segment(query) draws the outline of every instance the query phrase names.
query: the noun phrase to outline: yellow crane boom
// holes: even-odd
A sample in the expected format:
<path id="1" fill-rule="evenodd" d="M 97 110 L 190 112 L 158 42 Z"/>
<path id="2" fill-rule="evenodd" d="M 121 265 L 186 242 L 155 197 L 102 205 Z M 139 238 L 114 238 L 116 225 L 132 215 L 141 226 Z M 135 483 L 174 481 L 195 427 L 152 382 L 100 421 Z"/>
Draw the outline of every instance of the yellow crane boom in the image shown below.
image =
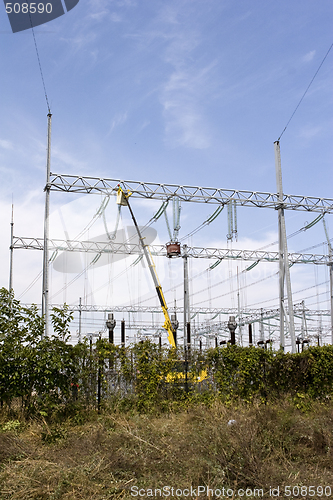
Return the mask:
<path id="1" fill-rule="evenodd" d="M 129 191 L 126 195 L 120 186 L 117 193 L 117 204 L 119 205 L 128 206 L 134 225 L 137 231 L 140 243 L 149 268 L 160 303 L 165 319 L 163 326 L 168 332 L 168 340 L 170 344 L 174 347 L 176 347 L 175 333 L 172 327 L 171 321 L 169 315 L 167 306 L 162 289 L 160 282 L 159 282 L 155 266 L 148 245 L 146 245 L 135 217 L 128 200 L 131 194 Z"/>

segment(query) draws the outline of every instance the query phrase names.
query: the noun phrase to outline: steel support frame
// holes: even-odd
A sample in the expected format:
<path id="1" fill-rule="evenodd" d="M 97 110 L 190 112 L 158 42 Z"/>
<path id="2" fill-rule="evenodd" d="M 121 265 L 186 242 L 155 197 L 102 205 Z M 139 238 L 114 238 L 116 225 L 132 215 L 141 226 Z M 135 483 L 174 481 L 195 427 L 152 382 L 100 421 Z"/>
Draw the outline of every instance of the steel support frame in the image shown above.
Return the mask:
<path id="1" fill-rule="evenodd" d="M 279 141 L 274 142 L 275 152 L 275 158 L 278 193 L 274 193 L 206 188 L 195 186 L 186 186 L 128 181 L 117 179 L 107 179 L 57 174 L 50 173 L 51 119 L 52 113 L 48 113 L 48 140 L 46 192 L 44 229 L 44 239 L 43 286 L 42 309 L 45 316 L 45 334 L 48 335 L 48 314 L 49 308 L 48 299 L 48 272 L 49 260 L 48 256 L 49 232 L 48 222 L 49 216 L 49 199 L 50 191 L 56 191 L 82 193 L 95 193 L 116 194 L 120 185 L 125 192 L 130 191 L 133 197 L 166 200 L 176 196 L 179 200 L 202 203 L 226 204 L 233 200 L 236 205 L 277 209 L 279 213 L 279 240 L 280 296 L 280 341 L 282 347 L 284 343 L 284 335 L 282 335 L 282 323 L 284 291 L 282 293 L 282 280 L 286 280 L 288 298 L 289 320 L 289 327 L 293 352 L 296 352 L 294 320 L 286 236 L 284 216 L 284 210 L 301 210 L 310 212 L 333 213 L 333 199 L 328 199 L 315 197 L 283 194 Z"/>
<path id="2" fill-rule="evenodd" d="M 86 194 L 103 193 L 107 195 L 116 194 L 120 185 L 125 192 L 129 191 L 134 198 L 156 199 L 165 201 L 177 196 L 180 201 L 224 205 L 234 200 L 237 205 L 264 208 L 278 209 L 281 205 L 281 198 L 278 193 L 274 193 L 216 188 L 147 182 L 102 178 L 51 173 L 50 181 L 47 187 L 52 191 L 68 192 Z M 310 196 L 292 195 L 283 194 L 282 201 L 285 210 L 298 210 L 323 213 L 333 213 L 333 199 Z"/>
<path id="3" fill-rule="evenodd" d="M 138 255 L 142 254 L 142 248 L 140 244 L 116 243 L 111 241 L 105 242 L 48 239 L 48 251 L 86 252 L 96 254 L 103 253 L 131 255 Z M 269 252 L 254 250 L 221 249 L 217 248 L 186 247 L 186 253 L 188 257 L 223 260 L 278 262 L 280 253 L 278 252 Z M 291 264 L 305 264 L 330 265 L 330 259 L 329 255 L 317 254 L 288 253 L 288 262 Z M 20 249 L 43 250 L 44 246 L 44 240 L 40 238 L 17 237 L 13 237 L 12 249 Z M 166 257 L 167 254 L 165 245 L 155 245 L 151 244 L 149 248 L 152 255 L 157 256 Z M 184 246 L 182 255 L 184 257 Z"/>
<path id="4" fill-rule="evenodd" d="M 279 141 L 274 142 L 276 176 L 277 188 L 280 205 L 278 208 L 278 223 L 279 245 L 279 273 L 280 295 L 280 347 L 284 350 L 284 323 L 283 319 L 284 299 L 284 283 L 286 283 L 289 315 L 288 329 L 290 334 L 291 339 L 292 353 L 296 353 L 296 346 L 295 331 L 293 307 L 291 283 L 289 264 L 288 259 L 287 238 L 284 213 L 284 200 L 282 180 L 281 158 Z"/>
<path id="5" fill-rule="evenodd" d="M 51 134 L 52 114 L 49 112 L 47 116 L 48 120 L 47 147 L 46 181 L 45 192 L 45 204 L 44 227 L 43 259 L 43 273 L 42 296 L 42 314 L 44 317 L 45 327 L 44 331 L 46 338 L 49 333 L 49 224 L 50 202 L 50 180 L 51 172 L 50 174 L 51 154 Z"/>

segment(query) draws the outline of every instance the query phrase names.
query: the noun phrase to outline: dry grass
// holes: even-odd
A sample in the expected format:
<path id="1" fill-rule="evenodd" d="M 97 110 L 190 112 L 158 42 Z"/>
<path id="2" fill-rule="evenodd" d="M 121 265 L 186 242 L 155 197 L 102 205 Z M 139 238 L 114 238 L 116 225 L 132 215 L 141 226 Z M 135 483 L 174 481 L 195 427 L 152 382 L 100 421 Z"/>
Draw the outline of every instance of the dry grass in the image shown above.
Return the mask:
<path id="1" fill-rule="evenodd" d="M 264 488 L 266 498 L 271 498 L 268 493 L 269 486 L 300 485 L 331 485 L 333 490 L 333 406 L 319 406 L 310 413 L 304 414 L 285 403 L 273 406 L 228 408 L 217 403 L 210 408 L 196 407 L 182 413 L 158 416 L 130 415 L 109 413 L 94 417 L 82 425 L 76 425 L 69 420 L 61 424 L 48 424 L 44 421 L 25 423 L 0 423 L 0 500 L 34 500 L 77 499 L 92 500 L 132 498 L 130 488 L 134 485 L 144 488 L 160 488 L 166 485 L 182 488 L 207 484 L 211 488 Z M 236 419 L 235 425 L 227 425 L 230 419 Z"/>

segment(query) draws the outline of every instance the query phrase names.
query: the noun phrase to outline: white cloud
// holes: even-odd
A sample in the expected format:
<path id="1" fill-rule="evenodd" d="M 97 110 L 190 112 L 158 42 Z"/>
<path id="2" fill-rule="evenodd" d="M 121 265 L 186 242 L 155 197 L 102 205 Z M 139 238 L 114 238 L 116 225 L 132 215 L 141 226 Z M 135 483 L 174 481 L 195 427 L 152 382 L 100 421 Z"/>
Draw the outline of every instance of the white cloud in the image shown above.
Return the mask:
<path id="1" fill-rule="evenodd" d="M 54 165 L 53 169 L 56 168 L 60 168 L 61 172 L 65 172 L 65 166 L 67 170 L 69 168 L 76 172 L 81 171 L 87 166 L 86 163 L 79 160 L 75 157 L 69 153 L 63 150 L 56 146 L 52 147 L 52 164 Z"/>
<path id="2" fill-rule="evenodd" d="M 302 138 L 309 140 L 315 137 L 322 131 L 322 127 L 318 126 L 306 126 L 302 128 L 301 129 L 299 133 L 299 137 Z"/>
<path id="3" fill-rule="evenodd" d="M 162 88 L 160 99 L 164 110 L 166 141 L 171 147 L 182 146 L 197 149 L 203 149 L 210 147 L 210 136 L 206 118 L 203 109 L 202 102 L 207 95 L 211 73 L 217 62 L 212 62 L 203 66 L 196 63 L 193 52 L 200 43 L 199 37 L 194 33 L 177 33 L 166 49 L 164 60 L 174 68 Z"/>
<path id="4" fill-rule="evenodd" d="M 144 120 L 140 126 L 139 127 L 137 133 L 139 133 L 145 129 L 145 128 L 149 126 L 151 122 L 149 121 L 151 120 Z"/>
<path id="5" fill-rule="evenodd" d="M 317 51 L 313 50 L 309 52 L 302 58 L 303 62 L 308 62 L 312 61 L 316 53 L 316 52 Z"/>
<path id="6" fill-rule="evenodd" d="M 11 141 L 0 139 L 0 147 L 3 149 L 12 150 L 14 146 L 13 145 Z"/>
<path id="7" fill-rule="evenodd" d="M 116 128 L 122 125 L 126 122 L 127 118 L 127 112 L 123 112 L 125 113 L 120 113 L 115 116 L 111 123 L 111 125 L 107 135 L 110 135 L 113 131 Z"/>
<path id="8" fill-rule="evenodd" d="M 171 74 L 163 89 L 161 97 L 161 102 L 164 108 L 166 140 L 172 147 L 177 146 L 183 146 L 196 149 L 203 149 L 210 147 L 210 140 L 209 127 L 203 109 L 201 102 L 205 97 L 208 86 L 209 76 L 216 63 L 214 63 L 198 69 L 195 65 L 186 67 L 186 65 L 180 64 L 176 60 L 175 64 L 176 68 Z"/>

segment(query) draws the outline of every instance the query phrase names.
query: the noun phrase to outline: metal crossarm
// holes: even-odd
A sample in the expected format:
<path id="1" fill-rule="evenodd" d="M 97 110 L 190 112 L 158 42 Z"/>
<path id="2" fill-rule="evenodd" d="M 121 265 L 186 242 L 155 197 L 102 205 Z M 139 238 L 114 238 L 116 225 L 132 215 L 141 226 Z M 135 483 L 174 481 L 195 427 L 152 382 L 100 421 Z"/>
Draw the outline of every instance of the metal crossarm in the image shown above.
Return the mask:
<path id="1" fill-rule="evenodd" d="M 159 305 L 153 306 L 131 305 L 106 307 L 106 306 L 91 304 L 85 305 L 73 304 L 68 306 L 70 311 L 77 312 L 102 312 L 125 313 L 152 313 L 156 314 L 163 313 Z M 279 310 L 276 308 L 250 308 L 242 310 L 242 321 L 246 323 L 257 321 L 261 319 L 266 319 L 277 318 Z M 218 315 L 216 314 L 227 315 L 233 315 L 237 316 L 238 312 L 238 308 L 191 307 L 190 310 L 191 314 Z M 330 310 L 314 310 L 306 309 L 305 313 L 307 317 L 317 317 L 321 316 L 325 317 L 330 315 Z M 300 314 L 302 309 L 300 304 L 294 304 L 294 310 L 295 314 Z M 183 307 L 178 306 L 175 308 L 171 309 L 179 314 L 183 313 Z M 52 304 L 51 308 L 56 307 L 61 308 L 63 304 Z M 215 322 L 209 324 L 212 328 L 214 324 L 220 324 Z M 22 304 L 25 306 L 31 306 L 31 304 Z"/>
<path id="2" fill-rule="evenodd" d="M 116 194 L 120 185 L 124 192 L 130 191 L 133 197 L 150 199 L 167 200 L 177 196 L 182 201 L 202 203 L 220 204 L 224 205 L 234 200 L 237 205 L 264 208 L 309 211 L 307 212 L 333 213 L 333 199 L 308 196 L 283 194 L 282 203 L 278 194 L 272 193 L 242 190 L 237 190 L 169 184 L 123 180 L 119 179 L 108 179 L 73 175 L 51 174 L 49 184 L 45 188 L 56 191 L 91 194 L 90 193 Z"/>
<path id="3" fill-rule="evenodd" d="M 142 249 L 139 244 L 117 243 L 110 241 L 106 242 L 86 241 L 69 241 L 54 239 L 49 239 L 49 250 L 53 251 L 84 252 L 97 254 L 102 253 L 132 255 L 142 255 Z M 222 260 L 233 260 L 256 261 L 277 262 L 279 259 L 279 252 L 269 252 L 253 250 L 221 249 L 217 248 L 187 247 L 185 252 L 189 257 Z M 289 262 L 295 264 L 317 264 L 330 265 L 330 259 L 329 255 L 315 254 L 288 253 L 288 258 Z M 13 249 L 28 249 L 43 250 L 44 246 L 44 242 L 42 238 L 13 237 Z M 152 255 L 166 257 L 167 253 L 165 245 L 150 245 L 149 248 Z"/>

